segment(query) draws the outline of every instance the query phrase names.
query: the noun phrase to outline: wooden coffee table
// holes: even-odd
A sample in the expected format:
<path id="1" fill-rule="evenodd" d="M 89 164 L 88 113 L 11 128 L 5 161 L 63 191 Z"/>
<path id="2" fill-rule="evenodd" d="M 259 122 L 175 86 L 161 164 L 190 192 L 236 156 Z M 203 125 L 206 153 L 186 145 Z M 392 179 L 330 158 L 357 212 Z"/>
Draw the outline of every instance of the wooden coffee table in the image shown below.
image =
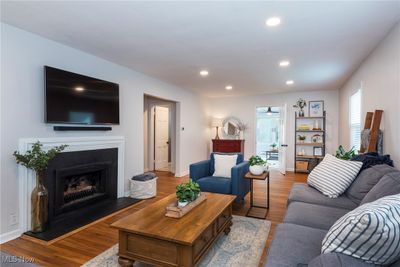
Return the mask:
<path id="1" fill-rule="evenodd" d="M 119 264 L 122 266 L 131 266 L 136 261 L 161 266 L 194 266 L 198 264 L 201 258 L 208 250 L 221 233 L 229 234 L 232 223 L 232 206 L 235 196 L 201 192 L 206 195 L 207 199 L 183 217 L 178 219 L 165 216 L 165 207 L 176 199 L 175 193 L 115 222 L 111 226 L 119 230 Z"/>

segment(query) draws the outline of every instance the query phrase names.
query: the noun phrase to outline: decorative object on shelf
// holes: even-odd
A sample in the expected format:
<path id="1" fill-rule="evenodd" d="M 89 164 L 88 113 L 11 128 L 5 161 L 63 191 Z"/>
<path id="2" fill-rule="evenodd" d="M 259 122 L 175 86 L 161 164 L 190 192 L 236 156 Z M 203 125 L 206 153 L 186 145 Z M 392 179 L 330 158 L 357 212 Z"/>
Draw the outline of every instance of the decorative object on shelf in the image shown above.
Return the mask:
<path id="1" fill-rule="evenodd" d="M 215 139 L 220 139 L 219 136 L 219 127 L 222 127 L 223 125 L 223 119 L 219 118 L 213 117 L 211 123 L 211 127 L 216 127 L 216 134 Z"/>
<path id="2" fill-rule="evenodd" d="M 323 117 L 324 115 L 324 101 L 322 100 L 318 100 L 320 101 L 309 101 L 309 116 L 312 117 Z"/>
<path id="3" fill-rule="evenodd" d="M 342 159 L 345 160 L 350 160 L 354 157 L 356 156 L 356 152 L 354 147 L 352 147 L 347 153 L 341 144 L 336 152 L 336 158 Z"/>
<path id="4" fill-rule="evenodd" d="M 296 169 L 300 171 L 307 171 L 308 169 L 308 163 L 310 162 L 306 161 L 302 161 L 298 160 L 300 161 L 296 161 Z"/>
<path id="5" fill-rule="evenodd" d="M 55 147 L 47 151 L 42 149 L 43 145 L 39 142 L 35 142 L 32 146 L 31 150 L 29 150 L 24 154 L 20 154 L 17 150 L 13 154 L 16 159 L 17 163 L 35 171 L 36 177 L 36 185 L 31 194 L 31 224 L 32 232 L 39 233 L 45 231 L 47 226 L 48 218 L 48 192 L 43 183 L 44 175 L 49 162 L 52 159 L 59 153 L 65 149 L 68 145 L 63 145 Z"/>
<path id="6" fill-rule="evenodd" d="M 305 150 L 303 149 L 299 151 L 298 151 L 297 155 L 300 156 L 305 156 Z"/>
<path id="7" fill-rule="evenodd" d="M 305 113 L 304 115 L 304 110 L 303 110 L 307 105 L 305 100 L 301 98 L 295 103 L 297 104 L 293 105 L 294 108 L 298 108 L 299 110 L 299 117 L 304 117 Z"/>
<path id="8" fill-rule="evenodd" d="M 260 156 L 256 156 L 254 155 L 250 157 L 249 162 L 250 168 L 249 166 L 249 171 L 254 175 L 260 175 L 264 172 L 266 163 Z"/>
<path id="9" fill-rule="evenodd" d="M 315 143 L 323 143 L 323 139 L 321 135 L 319 134 L 314 134 L 311 139 L 312 139 L 312 142 Z"/>
<path id="10" fill-rule="evenodd" d="M 300 143 L 304 143 L 306 139 L 306 136 L 304 135 L 298 135 L 298 139 Z"/>
<path id="11" fill-rule="evenodd" d="M 319 122 L 320 121 L 316 120 L 315 119 L 314 124 L 313 130 L 321 130 L 321 128 L 319 124 Z"/>
<path id="12" fill-rule="evenodd" d="M 272 144 L 271 145 L 271 150 L 274 151 L 278 151 L 277 145 L 278 144 L 274 143 Z"/>
<path id="13" fill-rule="evenodd" d="M 301 124 L 298 126 L 298 130 L 301 131 L 309 131 L 310 130 L 310 126 L 307 124 Z"/>
<path id="14" fill-rule="evenodd" d="M 321 147 L 313 147 L 313 155 L 316 156 L 323 156 L 323 148 Z"/>
<path id="15" fill-rule="evenodd" d="M 198 183 L 194 182 L 193 182 L 190 178 L 188 183 L 183 183 L 176 186 L 176 195 L 178 202 L 178 207 L 183 207 L 187 205 L 189 203 L 195 200 L 199 196 L 200 192 L 200 187 Z"/>

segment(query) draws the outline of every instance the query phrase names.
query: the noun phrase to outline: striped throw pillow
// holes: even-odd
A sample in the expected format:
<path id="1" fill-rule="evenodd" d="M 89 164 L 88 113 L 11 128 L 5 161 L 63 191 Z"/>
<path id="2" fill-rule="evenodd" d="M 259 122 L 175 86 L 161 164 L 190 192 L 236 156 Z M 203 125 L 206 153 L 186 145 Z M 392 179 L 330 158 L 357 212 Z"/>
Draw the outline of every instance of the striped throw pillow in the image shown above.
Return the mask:
<path id="1" fill-rule="evenodd" d="M 400 194 L 380 198 L 373 202 L 362 205 L 346 214 L 336 222 L 330 229 L 323 240 L 322 245 L 322 253 L 328 253 L 332 252 L 345 254 L 362 260 L 368 263 L 372 263 L 378 265 L 388 265 L 400 259 Z"/>
<path id="2" fill-rule="evenodd" d="M 327 154 L 324 158 L 311 172 L 308 177 L 307 181 L 309 185 L 315 188 L 325 195 L 331 198 L 336 198 L 340 195 L 346 191 L 356 177 L 363 163 L 362 162 L 342 160 L 335 157 L 329 154 Z"/>

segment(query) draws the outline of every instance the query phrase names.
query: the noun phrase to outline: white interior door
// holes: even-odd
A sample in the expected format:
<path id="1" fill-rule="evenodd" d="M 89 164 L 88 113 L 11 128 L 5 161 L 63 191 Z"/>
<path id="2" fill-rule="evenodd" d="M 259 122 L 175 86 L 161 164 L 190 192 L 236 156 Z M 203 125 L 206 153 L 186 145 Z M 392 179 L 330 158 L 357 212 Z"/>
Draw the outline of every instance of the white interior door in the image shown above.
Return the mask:
<path id="1" fill-rule="evenodd" d="M 286 151 L 287 147 L 286 140 L 286 120 L 287 110 L 287 106 L 285 103 L 285 105 L 281 107 L 280 112 L 280 140 L 279 138 L 280 143 L 278 151 L 279 151 L 279 170 L 282 174 L 286 174 Z"/>
<path id="2" fill-rule="evenodd" d="M 155 146 L 154 154 L 155 170 L 169 171 L 169 163 L 168 159 L 169 151 L 169 107 L 155 106 L 155 120 L 154 142 Z"/>

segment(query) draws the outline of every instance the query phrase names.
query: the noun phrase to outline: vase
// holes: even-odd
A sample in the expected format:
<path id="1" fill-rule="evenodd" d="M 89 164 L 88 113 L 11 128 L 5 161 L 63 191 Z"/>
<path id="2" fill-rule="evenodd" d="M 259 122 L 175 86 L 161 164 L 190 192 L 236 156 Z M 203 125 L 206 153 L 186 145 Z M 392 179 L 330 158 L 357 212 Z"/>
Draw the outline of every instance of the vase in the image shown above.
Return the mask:
<path id="1" fill-rule="evenodd" d="M 251 174 L 256 175 L 261 175 L 264 171 L 264 166 L 262 165 L 252 165 L 254 166 L 250 166 L 249 169 Z"/>
<path id="2" fill-rule="evenodd" d="M 304 117 L 304 113 L 303 109 L 300 109 L 299 112 L 299 117 Z"/>
<path id="3" fill-rule="evenodd" d="M 44 187 L 43 183 L 44 175 L 44 171 L 37 171 L 36 174 L 36 185 L 31 194 L 31 224 L 32 232 L 39 233 L 45 231 L 47 227 L 48 219 L 48 190 Z"/>

